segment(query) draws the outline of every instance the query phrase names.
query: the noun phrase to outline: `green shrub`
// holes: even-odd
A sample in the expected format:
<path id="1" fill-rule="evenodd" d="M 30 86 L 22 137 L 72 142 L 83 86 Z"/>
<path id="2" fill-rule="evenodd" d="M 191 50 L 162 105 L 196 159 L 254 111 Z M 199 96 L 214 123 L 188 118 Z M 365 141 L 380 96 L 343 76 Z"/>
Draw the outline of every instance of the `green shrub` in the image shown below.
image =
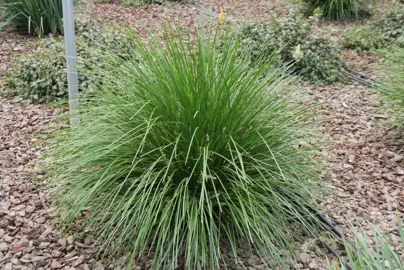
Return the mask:
<path id="1" fill-rule="evenodd" d="M 345 30 L 342 35 L 341 42 L 345 47 L 362 50 L 370 50 L 384 48 L 392 44 L 396 44 L 400 46 L 404 46 L 404 6 L 397 6 L 397 7 L 386 13 L 380 15 L 376 20 L 364 25 L 357 27 L 352 27 Z"/>
<path id="2" fill-rule="evenodd" d="M 330 83 L 341 79 L 343 76 L 342 70 L 343 62 L 340 57 L 340 52 L 336 45 L 331 40 L 313 35 L 312 30 L 311 23 L 300 16 L 292 12 L 289 16 L 277 20 L 271 24 L 264 22 L 243 24 L 240 29 L 242 43 L 244 48 L 248 48 L 252 62 L 257 56 L 262 55 L 268 57 L 274 54 L 277 56 L 279 62 L 283 65 L 293 63 L 293 70 L 299 75 L 312 82 L 325 82 Z"/>
<path id="3" fill-rule="evenodd" d="M 338 20 L 357 19 L 366 13 L 365 10 L 367 5 L 364 1 L 356 0 L 303 0 L 305 3 L 306 13 L 311 13 L 317 8 L 319 8 L 321 12 L 323 17 L 332 20 Z"/>
<path id="4" fill-rule="evenodd" d="M 383 66 L 383 70 L 386 75 L 383 79 L 387 85 L 383 85 L 382 89 L 385 97 L 392 104 L 394 109 L 396 109 L 399 114 L 398 117 L 400 127 L 404 124 L 404 64 L 404 47 L 394 46 L 384 51 L 385 56 Z"/>
<path id="5" fill-rule="evenodd" d="M 264 22 L 258 23 L 247 23 L 243 25 L 240 29 L 240 33 L 241 39 L 240 41 L 241 45 L 239 49 L 238 53 L 241 54 L 248 52 L 250 56 L 250 61 L 253 62 L 260 58 L 269 58 L 273 56 L 274 52 L 274 48 L 268 42 L 273 35 L 273 30 L 271 24 Z"/>
<path id="6" fill-rule="evenodd" d="M 237 55 L 240 44 L 235 39 L 219 35 L 224 46 L 219 50 L 217 34 L 206 30 L 202 36 L 197 30 L 196 40 L 183 33 L 167 29 L 162 40 L 151 36 L 146 45 L 140 38 L 133 36 L 134 45 L 129 53 L 134 57 L 123 63 L 107 62 L 113 69 L 102 73 L 105 79 L 96 99 L 81 108 L 80 128 L 71 132 L 67 130 L 58 137 L 49 156 L 51 163 L 48 176 L 58 188 L 54 193 L 57 207 L 67 227 L 79 217 L 83 231 L 91 231 L 100 237 L 102 248 L 110 256 L 122 251 L 130 253 L 129 258 L 136 260 L 140 254 L 152 251 L 154 269 L 175 269 L 182 259 L 188 269 L 217 269 L 224 259 L 220 244 L 225 242 L 238 262 L 237 243 L 241 241 L 257 252 L 267 264 L 282 264 L 281 250 L 290 250 L 294 236 L 289 225 L 293 221 L 305 230 L 313 230 L 316 222 L 309 209 L 312 196 L 316 196 L 317 185 L 311 140 L 307 132 L 307 110 L 290 103 L 291 79 L 283 76 L 285 69 L 272 69 L 272 64 L 267 62 L 251 67 L 245 57 Z M 79 214 L 86 209 L 85 217 Z"/>
<path id="7" fill-rule="evenodd" d="M 58 100 L 58 99 L 67 97 L 68 93 L 67 84 L 66 63 L 65 59 L 64 42 L 60 39 L 56 39 L 47 43 L 49 48 L 40 49 L 40 53 L 25 54 L 17 57 L 13 62 L 7 73 L 4 83 L 3 90 L 6 94 L 16 94 L 24 99 L 40 102 L 49 102 Z M 93 82 L 85 72 L 91 68 L 90 61 L 97 62 L 98 54 L 102 54 L 102 50 L 87 47 L 83 40 L 77 40 L 78 63 L 79 73 L 79 87 L 80 91 L 87 91 L 91 86 Z"/>
<path id="8" fill-rule="evenodd" d="M 126 57 L 129 50 L 133 44 L 131 42 L 127 35 L 127 32 L 121 31 L 123 30 L 111 24 L 96 25 L 88 20 L 82 19 L 76 19 L 76 30 L 78 34 L 79 38 L 83 40 L 89 48 L 100 48 L 106 53 L 117 55 L 122 58 Z"/>
<path id="9" fill-rule="evenodd" d="M 63 40 L 59 38 L 39 41 L 38 48 L 39 52 L 21 55 L 15 58 L 8 70 L 4 83 L 2 92 L 9 95 L 17 94 L 24 99 L 40 102 L 48 102 L 55 101 L 62 98 L 66 98 L 68 94 L 65 53 Z M 85 92 L 91 92 L 95 77 L 91 74 L 95 67 L 103 69 L 101 58 L 106 54 L 114 54 L 124 58 L 128 50 L 132 45 L 124 33 L 110 27 L 98 27 L 85 21 L 79 21 L 77 25 L 78 35 L 76 46 L 77 48 L 79 76 L 79 90 Z"/>
<path id="10" fill-rule="evenodd" d="M 62 1 L 48 0 L 0 0 L 0 18 L 2 18 L 2 22 L 0 28 L 5 27 L 10 27 L 17 30 L 26 31 L 31 34 L 39 36 L 49 33 L 63 33 L 63 20 Z"/>

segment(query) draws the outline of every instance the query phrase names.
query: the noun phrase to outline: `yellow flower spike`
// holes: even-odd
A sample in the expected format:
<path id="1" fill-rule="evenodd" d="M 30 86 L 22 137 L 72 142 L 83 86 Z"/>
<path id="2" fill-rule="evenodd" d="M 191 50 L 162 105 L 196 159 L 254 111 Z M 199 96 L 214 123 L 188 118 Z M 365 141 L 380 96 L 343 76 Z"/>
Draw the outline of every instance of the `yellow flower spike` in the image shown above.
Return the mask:
<path id="1" fill-rule="evenodd" d="M 220 8 L 219 21 L 220 24 L 223 24 L 224 22 L 225 16 L 224 12 L 222 8 Z"/>
<path id="2" fill-rule="evenodd" d="M 300 55 L 301 53 L 301 46 L 299 43 L 296 48 L 296 55 Z"/>

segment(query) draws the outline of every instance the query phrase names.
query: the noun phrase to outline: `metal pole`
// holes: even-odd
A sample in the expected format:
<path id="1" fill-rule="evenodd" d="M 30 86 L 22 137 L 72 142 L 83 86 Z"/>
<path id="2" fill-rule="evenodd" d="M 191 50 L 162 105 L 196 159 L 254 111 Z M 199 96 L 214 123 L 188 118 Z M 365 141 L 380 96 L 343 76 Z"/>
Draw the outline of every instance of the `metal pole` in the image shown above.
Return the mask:
<path id="1" fill-rule="evenodd" d="M 71 128 L 77 127 L 78 121 L 78 107 L 79 103 L 78 84 L 77 63 L 77 59 L 75 41 L 75 32 L 73 12 L 73 0 L 58 0 L 62 2 L 63 11 L 64 31 L 65 48 L 66 56 L 67 68 L 68 90 L 69 100 L 70 120 L 70 124 Z"/>

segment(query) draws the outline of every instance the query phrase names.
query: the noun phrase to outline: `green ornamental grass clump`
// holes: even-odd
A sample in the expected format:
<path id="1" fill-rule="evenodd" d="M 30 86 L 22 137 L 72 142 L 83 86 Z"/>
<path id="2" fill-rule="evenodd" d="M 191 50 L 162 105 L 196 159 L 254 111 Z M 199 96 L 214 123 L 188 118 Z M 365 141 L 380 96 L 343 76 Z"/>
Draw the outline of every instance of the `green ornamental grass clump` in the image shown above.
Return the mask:
<path id="1" fill-rule="evenodd" d="M 307 232 L 315 229 L 317 223 L 311 212 L 310 201 L 318 195 L 318 182 L 314 172 L 316 164 L 313 158 L 315 151 L 311 145 L 312 135 L 308 133 L 308 111 L 290 101 L 291 80 L 284 68 L 274 69 L 273 64 L 264 59 L 251 68 L 245 57 L 238 55 L 239 41 L 211 30 L 197 33 L 195 40 L 180 30 L 167 29 L 162 39 L 149 37 L 146 44 L 136 34 L 131 35 L 135 44 L 130 53 L 131 57 L 125 61 L 106 60 L 111 69 L 103 73 L 104 80 L 96 98 L 81 107 L 80 128 L 63 131 L 57 138 L 49 155 L 51 162 L 48 175 L 56 186 L 54 193 L 57 207 L 66 226 L 78 222 L 82 230 L 98 235 L 102 248 L 109 257 L 123 251 L 130 262 L 145 253 L 153 257 L 152 269 L 174 269 L 182 262 L 190 269 L 217 269 L 224 259 L 222 244 L 232 251 L 234 263 L 238 262 L 237 244 L 240 240 L 256 252 L 268 264 L 282 265 L 283 259 L 280 254 L 290 251 L 295 235 L 289 225 L 295 222 Z"/>
<path id="2" fill-rule="evenodd" d="M 0 18 L 3 20 L 0 23 L 0 29 L 4 27 L 11 28 L 16 30 L 23 31 L 40 36 L 49 33 L 57 34 L 58 33 L 63 33 L 63 21 L 62 0 L 0 0 Z"/>
<path id="3" fill-rule="evenodd" d="M 391 244 L 391 237 L 387 234 L 382 233 L 374 227 L 372 237 L 368 237 L 365 233 L 361 233 L 354 231 L 354 240 L 351 241 L 344 239 L 344 244 L 349 264 L 349 266 L 345 260 L 341 260 L 341 267 L 333 266 L 331 270 L 361 270 L 366 269 L 371 270 L 404 269 L 404 263 L 401 254 Z M 401 251 L 404 250 L 404 232 L 400 218 L 398 215 L 398 221 L 399 235 L 401 242 Z"/>
<path id="4" fill-rule="evenodd" d="M 358 19 L 362 16 L 366 14 L 365 10 L 368 3 L 364 3 L 370 1 L 352 0 L 304 0 L 305 4 L 307 5 L 307 9 L 311 11 L 315 10 L 316 8 L 320 9 L 322 16 L 327 19 L 334 20 L 343 20 Z"/>

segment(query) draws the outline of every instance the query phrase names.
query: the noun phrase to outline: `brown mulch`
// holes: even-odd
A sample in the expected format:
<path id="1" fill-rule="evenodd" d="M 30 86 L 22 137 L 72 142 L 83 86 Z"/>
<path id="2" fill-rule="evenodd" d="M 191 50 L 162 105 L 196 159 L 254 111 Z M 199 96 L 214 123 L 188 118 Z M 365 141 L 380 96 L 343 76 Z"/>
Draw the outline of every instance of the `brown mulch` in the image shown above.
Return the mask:
<path id="1" fill-rule="evenodd" d="M 138 31 L 143 32 L 147 29 L 156 32 L 161 32 L 166 24 L 181 25 L 193 28 L 201 19 L 212 19 L 212 17 L 205 14 L 218 14 L 222 8 L 226 18 L 246 20 L 251 19 L 264 19 L 270 16 L 278 17 L 287 13 L 287 5 L 283 1 L 277 0 L 273 1 L 261 0 L 242 1 L 236 0 L 226 0 L 218 1 L 204 0 L 197 3 L 204 7 L 206 12 L 200 13 L 198 7 L 192 4 L 180 4 L 177 2 L 171 2 L 168 5 L 154 4 L 143 6 L 125 6 L 118 1 L 111 3 L 103 3 L 95 4 L 89 3 L 79 12 L 93 20 L 100 22 L 112 22 L 123 23 L 135 27 Z"/>
<path id="2" fill-rule="evenodd" d="M 235 19 L 247 20 L 251 19 L 256 19 L 260 20 L 268 18 L 271 16 L 278 17 L 287 14 L 290 4 L 285 1 L 279 0 L 267 1 L 269 0 L 253 0 L 249 1 L 231 0 L 214 1 L 208 0 L 201 0 L 200 3 L 204 6 L 213 11 L 219 13 L 221 8 L 225 12 L 225 16 Z"/>
<path id="3" fill-rule="evenodd" d="M 101 23 L 109 22 L 113 22 L 131 26 L 135 28 L 140 32 L 145 32 L 145 29 L 157 33 L 163 31 L 163 28 L 166 23 L 172 23 L 176 25 L 180 23 L 185 26 L 192 27 L 197 23 L 198 16 L 196 10 L 182 4 L 174 3 L 169 6 L 154 4 L 143 6 L 125 6 L 119 2 L 112 3 L 105 3 L 95 4 L 89 3 L 79 12 L 84 16 Z"/>
<path id="4" fill-rule="evenodd" d="M 0 32 L 0 83 L 5 74 L 8 63 L 12 60 L 13 56 L 26 52 L 31 50 L 30 46 L 27 45 L 27 41 L 33 38 L 24 34 Z"/>
<path id="5" fill-rule="evenodd" d="M 374 90 L 357 84 L 343 85 L 338 84 L 331 86 L 310 87 L 307 91 L 313 95 L 315 101 L 323 105 L 324 118 L 322 122 L 324 129 L 324 135 L 328 137 L 332 144 L 324 161 L 329 165 L 329 172 L 327 176 L 336 192 L 324 202 L 323 209 L 339 226 L 361 226 L 365 233 L 371 233 L 370 224 L 374 224 L 385 232 L 391 232 L 392 240 L 395 245 L 400 244 L 397 223 L 397 212 L 404 213 L 404 154 L 402 150 L 403 142 L 397 139 L 398 132 L 393 126 L 394 112 L 381 102 L 379 94 Z"/>
<path id="6" fill-rule="evenodd" d="M 400 242 L 397 229 L 396 212 L 404 213 L 404 154 L 402 150 L 402 142 L 396 139 L 397 132 L 392 126 L 394 114 L 381 100 L 376 91 L 354 83 L 329 85 L 307 86 L 299 88 L 311 97 L 310 103 L 320 104 L 318 109 L 321 132 L 329 142 L 329 148 L 323 160 L 326 164 L 324 180 L 335 188 L 335 193 L 326 198 L 320 208 L 342 229 L 347 230 L 351 225 L 365 231 L 369 236 L 371 232 L 370 224 L 374 224 L 383 231 L 391 233 L 393 244 L 398 246 Z M 45 128 L 60 110 L 41 105 L 29 104 L 13 98 L 0 98 L 0 269 L 114 269 L 113 265 L 97 261 L 96 256 L 98 249 L 93 246 L 94 240 L 90 237 L 77 238 L 73 235 L 63 235 L 55 224 L 52 214 L 51 204 L 46 193 L 47 182 L 42 180 L 42 173 L 38 167 L 38 158 L 44 150 L 41 139 L 35 134 L 46 132 Z M 126 7 L 119 3 L 88 5 L 85 10 L 88 16 L 100 22 L 113 21 L 130 24 L 140 29 L 144 27 L 160 32 L 165 22 L 180 22 L 185 25 L 192 26 L 198 23 L 198 11 L 191 7 L 174 3 L 168 6 L 154 4 L 146 7 Z M 211 9 L 218 13 L 222 6 L 228 16 L 236 18 L 247 18 L 260 19 L 272 14 L 279 16 L 288 9 L 278 1 L 256 0 L 249 1 L 233 0 L 216 1 Z M 0 33 L 0 82 L 4 74 L 6 65 L 14 55 L 30 50 L 26 43 L 29 38 L 25 35 Z M 323 250 L 318 249 L 316 244 L 304 243 L 299 252 L 297 269 L 329 269 L 325 256 L 331 256 Z M 344 51 L 344 57 L 367 67 L 375 63 L 375 59 L 370 55 Z M 333 28 L 336 37 L 343 27 L 332 24 L 324 24 L 320 29 Z M 146 269 L 150 264 L 150 258 L 144 258 L 134 269 Z M 211 0 L 203 0 L 204 5 L 210 9 Z M 252 258 L 251 264 L 259 264 L 259 258 Z M 121 257 L 117 263 L 122 266 L 123 261 Z"/>

